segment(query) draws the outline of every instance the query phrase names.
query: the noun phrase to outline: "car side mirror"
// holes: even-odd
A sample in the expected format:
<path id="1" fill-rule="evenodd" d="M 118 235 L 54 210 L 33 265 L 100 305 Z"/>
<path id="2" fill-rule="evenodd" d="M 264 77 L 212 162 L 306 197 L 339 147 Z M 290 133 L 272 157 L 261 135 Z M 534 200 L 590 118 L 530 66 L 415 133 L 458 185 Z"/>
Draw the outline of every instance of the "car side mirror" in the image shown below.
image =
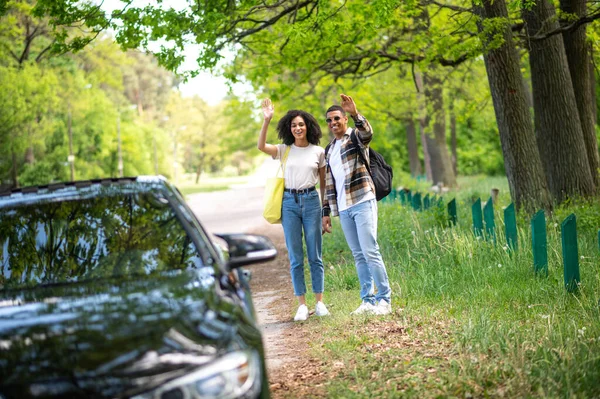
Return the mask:
<path id="1" fill-rule="evenodd" d="M 246 234 L 214 234 L 226 242 L 228 247 L 229 259 L 226 266 L 231 270 L 239 267 L 256 263 L 260 263 L 273 260 L 277 255 L 277 251 L 269 238 L 260 235 Z"/>

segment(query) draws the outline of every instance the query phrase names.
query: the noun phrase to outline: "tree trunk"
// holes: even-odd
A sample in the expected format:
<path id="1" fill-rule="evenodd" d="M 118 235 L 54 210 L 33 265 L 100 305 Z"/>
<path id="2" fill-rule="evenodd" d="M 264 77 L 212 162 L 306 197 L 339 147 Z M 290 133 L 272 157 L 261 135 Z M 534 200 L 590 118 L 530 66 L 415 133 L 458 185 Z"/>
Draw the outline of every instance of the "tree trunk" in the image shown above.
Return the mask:
<path id="1" fill-rule="evenodd" d="M 593 107 L 593 118 L 595 126 L 598 122 L 597 105 L 596 81 L 596 75 L 594 61 L 593 46 L 590 46 L 590 55 L 591 61 L 589 67 L 590 71 L 589 73 L 590 83 L 589 87 L 591 94 L 592 101 Z"/>
<path id="2" fill-rule="evenodd" d="M 418 152 L 418 147 L 416 135 L 416 130 L 413 118 L 405 120 L 406 129 L 407 133 L 407 146 L 409 158 L 409 162 L 411 177 L 416 178 L 422 174 L 422 170 Z"/>
<path id="3" fill-rule="evenodd" d="M 449 107 L 450 117 L 450 130 L 451 136 L 450 140 L 451 146 L 451 155 L 452 169 L 455 176 L 457 176 L 457 148 L 456 125 L 456 116 L 454 110 L 454 102 L 450 101 Z"/>
<path id="4" fill-rule="evenodd" d="M 12 155 L 12 168 L 11 170 L 13 187 L 17 188 L 19 187 L 18 174 L 18 167 L 17 156 L 16 152 L 13 150 L 11 151 Z"/>
<path id="5" fill-rule="evenodd" d="M 203 140 L 200 144 L 200 151 L 199 161 L 197 166 L 195 184 L 198 184 L 200 177 L 201 174 L 204 168 L 205 160 L 205 154 L 204 152 L 205 144 Z"/>
<path id="6" fill-rule="evenodd" d="M 563 40 L 576 101 L 579 114 L 588 161 L 594 184 L 598 189 L 599 179 L 598 169 L 600 164 L 599 160 L 598 147 L 595 129 L 595 114 L 596 104 L 592 95 L 592 89 L 595 90 L 595 86 L 590 87 L 592 83 L 590 75 L 591 56 L 590 51 L 591 46 L 586 41 L 586 25 L 582 25 L 577 30 L 570 32 L 568 31 L 563 33 Z M 563 12 L 571 14 L 581 17 L 586 14 L 586 0 L 561 0 L 560 4 Z"/>
<path id="7" fill-rule="evenodd" d="M 203 164 L 202 159 L 198 164 L 196 170 L 195 184 L 198 184 L 200 179 L 201 174 L 203 169 Z"/>
<path id="8" fill-rule="evenodd" d="M 419 132 L 423 149 L 425 170 L 427 180 L 435 184 L 433 181 L 430 152 L 428 146 L 425 133 L 428 122 L 427 110 L 425 104 L 423 84 L 423 80 L 421 74 L 415 70 L 414 77 L 417 93 L 417 99 L 419 110 Z"/>
<path id="9" fill-rule="evenodd" d="M 498 126 L 506 173 L 512 199 L 517 209 L 523 207 L 530 213 L 536 211 L 540 207 L 548 210 L 552 208 L 550 196 L 543 171 L 542 164 L 536 143 L 533 126 L 528 105 L 520 67 L 519 58 L 513 42 L 512 33 L 508 25 L 503 25 L 500 32 L 488 32 L 487 40 L 492 40 L 495 34 L 503 35 L 504 42 L 500 47 L 489 50 L 483 54 Z M 483 15 L 484 19 L 509 18 L 505 0 L 483 0 L 484 10 L 479 10 Z M 479 29 L 483 29 L 481 23 Z M 485 42 L 484 47 L 489 43 Z"/>
<path id="10" fill-rule="evenodd" d="M 452 187 L 456 185 L 456 177 L 452 168 L 452 164 L 446 141 L 446 130 L 445 113 L 443 101 L 442 84 L 441 79 L 430 73 L 424 74 L 425 94 L 427 101 L 431 106 L 432 111 L 430 120 L 433 124 L 432 126 L 433 136 L 428 137 L 427 143 L 431 160 L 431 167 L 433 180 L 434 184 L 441 182 L 446 186 Z"/>
<path id="11" fill-rule="evenodd" d="M 33 164 L 35 161 L 35 157 L 34 152 L 33 145 L 31 145 L 26 149 L 25 156 L 25 163 L 29 164 Z"/>
<path id="12" fill-rule="evenodd" d="M 143 95 L 142 90 L 136 87 L 135 92 L 135 96 L 138 114 L 140 117 L 143 116 L 144 112 L 142 97 Z M 139 77 L 138 80 L 139 81 Z M 139 82 L 138 83 L 139 86 Z"/>
<path id="13" fill-rule="evenodd" d="M 594 192 L 595 188 L 590 170 L 583 134 L 563 42 L 561 36 L 555 35 L 543 40 L 529 40 L 530 62 L 534 103 L 534 117 L 536 137 L 549 188 L 554 199 L 559 203 L 573 195 L 591 196 Z M 558 28 L 554 6 L 546 0 L 539 0 L 532 5 L 531 10 L 522 9 L 528 35 L 532 36 Z"/>
<path id="14" fill-rule="evenodd" d="M 533 109 L 533 94 L 532 96 L 530 85 L 528 80 L 521 74 L 525 92 L 528 107 Z"/>

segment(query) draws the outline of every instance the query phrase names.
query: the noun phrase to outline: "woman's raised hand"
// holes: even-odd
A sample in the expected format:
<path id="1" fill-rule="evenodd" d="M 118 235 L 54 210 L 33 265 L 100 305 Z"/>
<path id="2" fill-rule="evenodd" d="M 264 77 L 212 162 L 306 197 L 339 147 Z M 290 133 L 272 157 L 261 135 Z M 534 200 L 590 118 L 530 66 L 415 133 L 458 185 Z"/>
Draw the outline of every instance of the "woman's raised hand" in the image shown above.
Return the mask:
<path id="1" fill-rule="evenodd" d="M 264 116 L 264 120 L 259 135 L 257 143 L 257 148 L 261 151 L 275 158 L 277 154 L 278 150 L 277 146 L 266 143 L 267 131 L 271 120 L 274 114 L 274 106 L 269 98 L 263 100 L 261 104 Z"/>
<path id="2" fill-rule="evenodd" d="M 271 120 L 274 114 L 274 107 L 270 99 L 267 98 L 262 101 L 262 106 L 263 114 L 265 119 Z"/>

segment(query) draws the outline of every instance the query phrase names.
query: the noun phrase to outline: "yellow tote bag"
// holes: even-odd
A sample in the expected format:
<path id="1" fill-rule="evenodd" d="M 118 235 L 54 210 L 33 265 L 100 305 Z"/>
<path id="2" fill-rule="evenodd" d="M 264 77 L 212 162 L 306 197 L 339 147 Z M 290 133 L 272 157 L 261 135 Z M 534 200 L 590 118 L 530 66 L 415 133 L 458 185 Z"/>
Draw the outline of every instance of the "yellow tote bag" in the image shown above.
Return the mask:
<path id="1" fill-rule="evenodd" d="M 264 205 L 263 216 L 266 220 L 268 222 L 272 224 L 277 224 L 281 223 L 281 216 L 284 187 L 284 177 L 278 177 L 280 170 L 284 176 L 285 168 L 285 163 L 287 159 L 290 148 L 288 145 L 275 177 L 268 178 L 266 183 L 264 195 Z"/>

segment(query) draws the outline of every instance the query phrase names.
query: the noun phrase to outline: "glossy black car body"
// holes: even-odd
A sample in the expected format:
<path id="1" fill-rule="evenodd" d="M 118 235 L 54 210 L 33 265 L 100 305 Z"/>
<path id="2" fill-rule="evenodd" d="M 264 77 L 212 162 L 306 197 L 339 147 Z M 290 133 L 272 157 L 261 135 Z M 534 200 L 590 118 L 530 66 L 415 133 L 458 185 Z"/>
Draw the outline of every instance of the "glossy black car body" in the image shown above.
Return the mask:
<path id="1" fill-rule="evenodd" d="M 269 397 L 261 334 L 256 322 L 247 282 L 238 266 L 273 259 L 276 251 L 265 237 L 244 235 L 222 235 L 229 245 L 229 259 L 212 242 L 177 190 L 161 177 L 140 177 L 131 179 L 100 180 L 22 189 L 0 196 L 0 398 L 190 398 Z"/>

